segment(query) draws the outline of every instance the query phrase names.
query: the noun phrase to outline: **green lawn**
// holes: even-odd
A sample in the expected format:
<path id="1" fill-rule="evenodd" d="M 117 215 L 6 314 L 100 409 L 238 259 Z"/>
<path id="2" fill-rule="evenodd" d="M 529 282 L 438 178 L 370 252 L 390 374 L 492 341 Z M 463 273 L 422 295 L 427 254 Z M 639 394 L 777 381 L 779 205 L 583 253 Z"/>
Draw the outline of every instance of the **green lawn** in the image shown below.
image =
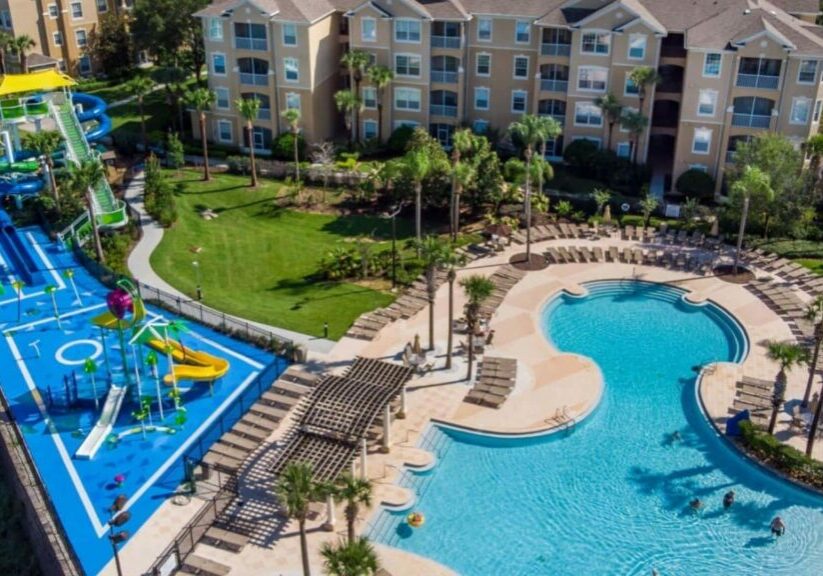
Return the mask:
<path id="1" fill-rule="evenodd" d="M 186 191 L 176 198 L 180 221 L 167 231 L 161 244 L 151 257 L 151 265 L 164 279 L 186 294 L 195 295 L 196 279 L 192 260 L 200 261 L 204 302 L 210 306 L 242 317 L 309 334 L 321 336 L 324 320 L 329 322 L 329 337 L 338 339 L 361 313 L 391 303 L 392 295 L 352 283 L 323 281 L 314 278 L 320 258 L 331 248 L 361 234 L 372 234 L 381 241 L 376 249 L 387 248 L 390 243 L 390 222 L 379 217 L 326 215 L 271 208 L 282 187 L 277 183 L 263 179 L 258 189 L 247 188 L 248 178 L 220 174 L 210 183 L 200 182 L 200 172 L 184 171 L 181 178 L 186 184 Z M 204 220 L 198 213 L 207 207 L 220 215 L 212 221 Z M 404 225 L 402 232 L 407 235 L 411 228 Z M 191 251 L 196 247 L 203 248 L 198 255 Z"/>
<path id="2" fill-rule="evenodd" d="M 752 247 L 761 247 L 777 254 L 780 256 L 791 259 L 808 268 L 813 272 L 817 274 L 823 275 L 823 242 L 818 241 L 802 240 L 780 239 L 780 238 L 765 240 L 758 238 L 748 238 L 747 243 Z"/>

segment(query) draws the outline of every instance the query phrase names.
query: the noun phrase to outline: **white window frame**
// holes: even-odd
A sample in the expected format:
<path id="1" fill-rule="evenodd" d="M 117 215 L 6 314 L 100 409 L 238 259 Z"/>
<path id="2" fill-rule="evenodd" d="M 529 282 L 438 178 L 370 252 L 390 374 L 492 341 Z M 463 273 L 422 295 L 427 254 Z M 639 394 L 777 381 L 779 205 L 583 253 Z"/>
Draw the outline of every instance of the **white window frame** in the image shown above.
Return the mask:
<path id="1" fill-rule="evenodd" d="M 394 56 L 394 65 L 393 69 L 396 76 L 402 78 L 420 78 L 422 73 L 422 58 L 419 54 L 409 53 L 396 53 Z M 398 68 L 397 61 L 399 57 L 409 58 L 409 60 L 413 59 L 417 59 L 418 63 L 417 67 L 418 71 L 417 75 L 409 74 L 405 74 L 398 72 Z M 407 68 L 411 68 L 411 66 L 407 64 Z"/>
<path id="2" fill-rule="evenodd" d="M 224 38 L 224 31 L 223 20 L 219 18 L 210 18 L 209 21 L 208 32 L 208 36 L 210 40 L 215 41 L 222 41 Z M 218 30 L 220 31 L 217 35 L 213 33 Z"/>
<path id="3" fill-rule="evenodd" d="M 299 93 L 293 92 L 289 92 L 285 94 L 285 101 L 286 109 L 289 110 L 293 109 L 300 111 L 302 106 L 301 98 Z M 296 107 L 294 104 L 294 100 L 296 100 Z"/>
<path id="4" fill-rule="evenodd" d="M 475 55 L 475 75 L 479 77 L 491 77 L 492 58 L 492 54 L 485 52 L 481 52 Z M 488 73 L 480 73 L 479 68 L 480 60 L 481 56 L 488 58 Z"/>
<path id="5" fill-rule="evenodd" d="M 53 20 L 58 18 L 60 14 L 59 6 L 55 3 L 52 3 L 47 6 L 47 12 L 49 19 Z"/>
<path id="6" fill-rule="evenodd" d="M 580 54 L 606 57 L 611 54 L 611 35 L 608 31 L 598 30 L 586 30 L 581 32 L 580 41 L 580 46 L 579 48 Z M 595 43 L 594 41 L 595 51 L 588 52 L 583 49 L 585 42 L 585 37 L 589 35 L 595 35 Z M 604 52 L 597 52 L 595 48 L 599 45 L 598 38 L 604 36 L 609 40 L 605 43 L 607 50 Z"/>
<path id="7" fill-rule="evenodd" d="M 58 30 L 52 33 L 52 41 L 54 45 L 54 46 L 61 47 L 63 46 L 63 41 L 62 32 Z"/>
<path id="8" fill-rule="evenodd" d="M 372 86 L 366 86 L 362 88 L 363 97 L 362 95 L 363 108 L 365 109 L 372 110 L 377 109 L 377 91 L 376 87 Z M 374 95 L 371 99 L 374 105 L 368 105 L 369 98 L 365 95 L 368 93 Z"/>
<path id="9" fill-rule="evenodd" d="M 422 25 L 421 21 L 410 18 L 397 18 L 394 22 L 394 28 L 393 32 L 394 36 L 394 41 L 398 43 L 413 44 L 420 44 L 422 40 Z M 403 39 L 398 38 L 398 25 L 401 24 L 416 25 L 418 29 L 418 36 L 417 40 Z M 410 35 L 410 30 L 407 31 L 407 36 Z"/>
<path id="10" fill-rule="evenodd" d="M 91 58 L 88 54 L 84 54 L 78 58 L 79 70 L 81 75 L 89 74 L 93 71 L 92 68 Z"/>
<path id="11" fill-rule="evenodd" d="M 377 20 L 372 17 L 362 17 L 360 23 L 361 41 L 367 43 L 373 43 L 377 42 Z M 372 26 L 373 35 L 369 36 L 366 35 L 366 30 L 365 23 L 369 22 Z"/>
<path id="12" fill-rule="evenodd" d="M 288 47 L 297 47 L 299 43 L 297 29 L 297 25 L 293 23 L 283 23 L 281 26 L 281 37 L 282 45 Z M 287 37 L 286 32 L 287 28 L 290 28 L 293 32 L 294 43 L 288 43 L 286 40 Z"/>
<path id="13" fill-rule="evenodd" d="M 488 120 L 482 119 L 475 119 L 472 123 L 472 131 L 478 134 L 482 134 L 488 131 L 490 124 Z M 482 125 L 483 129 L 478 131 L 478 125 Z"/>
<path id="14" fill-rule="evenodd" d="M 714 52 L 708 52 L 704 54 L 704 59 L 701 72 L 703 78 L 718 78 L 722 76 L 722 66 L 723 60 L 722 53 Z M 717 65 L 718 66 L 716 74 L 707 74 L 707 66 L 709 57 L 715 55 L 719 57 Z"/>
<path id="15" fill-rule="evenodd" d="M 574 106 L 574 115 L 573 119 L 574 126 L 602 128 L 604 121 L 602 110 L 593 102 L 587 101 L 577 101 Z M 589 111 L 586 115 L 587 118 L 591 118 L 596 117 L 600 119 L 599 123 L 586 122 L 582 123 L 577 121 L 578 111 L 579 108 L 584 106 L 589 109 Z M 597 110 L 597 114 L 593 115 L 590 110 Z"/>
<path id="16" fill-rule="evenodd" d="M 399 86 L 394 88 L 393 99 L 393 107 L 395 111 L 410 112 L 420 112 L 422 105 L 422 100 L 421 89 Z M 398 96 L 401 91 L 407 94 L 412 93 L 416 93 L 417 101 L 417 108 L 401 107 L 397 107 Z M 414 101 L 407 97 L 402 100 L 408 102 Z"/>
<path id="17" fill-rule="evenodd" d="M 648 36 L 644 34 L 630 34 L 628 43 L 627 52 L 627 59 L 640 61 L 645 59 L 648 45 Z M 639 39 L 642 40 L 643 44 L 642 49 L 642 54 L 639 56 L 632 56 L 632 48 L 633 50 L 632 42 Z"/>
<path id="18" fill-rule="evenodd" d="M 691 153 L 697 155 L 709 155 L 711 150 L 713 133 L 713 130 L 705 127 L 694 128 L 691 150 Z M 708 134 L 706 141 L 706 151 L 696 149 L 696 145 L 698 141 L 702 141 L 702 138 L 698 140 L 698 135 Z"/>
<path id="19" fill-rule="evenodd" d="M 529 56 L 520 54 L 513 57 L 513 64 L 512 73 L 513 79 L 518 80 L 529 80 L 529 74 L 530 60 Z M 521 76 L 517 76 L 517 63 L 519 59 L 525 60 L 526 68 L 525 75 Z"/>
<path id="20" fill-rule="evenodd" d="M 217 119 L 215 125 L 216 131 L 215 135 L 217 140 L 222 143 L 234 143 L 233 126 L 231 121 L 224 119 Z M 223 132 L 222 128 L 228 125 L 228 130 L 229 138 L 223 138 Z"/>
<path id="21" fill-rule="evenodd" d="M 577 79 L 576 87 L 578 91 L 586 92 L 605 93 L 608 88 L 608 79 L 609 69 L 601 66 L 591 66 L 587 65 L 585 66 L 578 66 L 576 81 Z M 592 88 L 581 88 L 580 84 L 581 82 L 581 73 L 585 70 L 597 71 L 605 73 L 605 79 L 604 86 L 602 89 Z"/>
<path id="22" fill-rule="evenodd" d="M 493 19 L 489 18 L 477 18 L 477 26 L 476 37 L 478 42 L 493 42 Z M 488 23 L 489 29 L 489 34 L 488 38 L 483 38 L 480 33 L 481 31 L 481 22 Z"/>
<path id="23" fill-rule="evenodd" d="M 515 44 L 522 45 L 531 45 L 531 22 L 527 20 L 520 19 L 515 21 L 514 34 L 514 38 Z M 528 39 L 524 41 L 520 41 L 518 38 L 518 26 L 523 25 L 525 24 L 526 28 L 526 32 L 528 36 Z"/>
<path id="24" fill-rule="evenodd" d="M 74 30 L 75 43 L 78 48 L 86 48 L 88 45 L 88 34 L 85 28 L 79 28 Z M 80 42 L 79 36 L 82 32 L 83 40 L 84 38 L 82 45 Z"/>
<path id="25" fill-rule="evenodd" d="M 107 0 L 102 0 L 102 5 L 103 9 L 101 11 L 101 0 L 95 0 L 95 6 L 99 14 L 106 13 L 108 12 L 108 5 Z"/>
<path id="26" fill-rule="evenodd" d="M 717 90 L 709 89 L 701 89 L 698 93 L 698 100 L 696 114 L 701 117 L 713 117 L 716 115 L 719 92 Z M 712 105 L 711 112 L 709 113 L 701 111 L 701 106 L 703 105 L 702 98 L 704 94 L 711 95 Z"/>
<path id="27" fill-rule="evenodd" d="M 478 86 L 474 88 L 473 99 L 473 106 L 475 110 L 489 110 L 490 105 L 491 91 L 489 87 L 483 86 Z M 485 91 L 485 107 L 478 106 L 478 92 L 482 92 L 480 91 Z"/>
<path id="28" fill-rule="evenodd" d="M 818 70 L 819 66 L 819 61 L 812 59 L 801 59 L 798 65 L 797 84 L 804 85 L 811 85 L 816 83 Z M 805 62 L 811 62 L 815 65 L 814 73 L 813 77 L 811 81 L 801 81 L 800 76 L 802 71 L 803 63 Z"/>
<path id="29" fill-rule="evenodd" d="M 79 20 L 83 19 L 84 15 L 83 9 L 82 2 L 71 2 L 69 8 L 70 15 L 72 20 Z M 79 6 L 80 10 L 79 15 L 75 15 L 74 10 L 74 6 Z"/>
<path id="30" fill-rule="evenodd" d="M 230 90 L 225 87 L 214 87 L 215 97 L 215 108 L 221 110 L 230 110 L 231 108 Z M 221 100 L 219 95 L 221 92 L 225 92 L 225 98 L 226 106 L 221 106 L 220 104 Z"/>
<path id="31" fill-rule="evenodd" d="M 367 140 L 373 139 L 378 137 L 378 121 L 371 119 L 367 119 L 362 122 L 363 137 Z M 367 135 L 368 131 L 367 126 L 371 126 L 373 131 L 373 135 L 369 138 Z"/>
<path id="32" fill-rule="evenodd" d="M 263 138 L 264 136 L 262 132 L 257 132 L 258 128 L 263 129 L 259 127 L 253 127 L 251 131 L 251 143 L 255 151 L 262 151 L 266 150 Z M 260 145 L 258 145 L 258 134 L 260 138 Z"/>
<path id="33" fill-rule="evenodd" d="M 631 147 L 632 143 L 628 141 L 622 141 L 617 143 L 615 153 L 617 157 L 621 158 L 630 159 L 631 157 L 631 151 L 632 153 Z M 626 154 L 621 154 L 622 149 L 626 150 Z"/>
<path id="34" fill-rule="evenodd" d="M 511 113 L 516 114 L 523 114 L 527 113 L 528 109 L 528 91 L 524 90 L 512 90 L 511 94 L 511 98 L 510 105 Z M 523 95 L 523 110 L 519 110 L 515 109 L 515 100 L 518 95 Z"/>
<path id="35" fill-rule="evenodd" d="M 629 91 L 629 86 L 633 83 L 630 76 L 630 73 L 627 72 L 625 76 L 623 96 L 630 98 L 639 98 L 639 88 L 637 92 L 633 92 Z"/>
<path id="36" fill-rule="evenodd" d="M 219 52 L 212 52 L 211 57 L 211 73 L 217 76 L 226 77 L 228 70 L 228 66 L 226 57 L 225 53 Z M 215 57 L 223 57 L 223 73 L 217 72 L 215 66 Z"/>
<path id="37" fill-rule="evenodd" d="M 285 57 L 283 59 L 284 81 L 290 83 L 300 83 L 300 74 L 299 59 L 294 57 Z M 290 70 L 296 73 L 296 78 L 289 78 Z"/>
<path id="38" fill-rule="evenodd" d="M 823 108 L 823 100 L 817 99 L 815 103 L 812 115 L 812 123 L 816 124 L 820 122 L 821 115 L 821 111 Z"/>
<path id="39" fill-rule="evenodd" d="M 804 96 L 792 98 L 792 104 L 789 117 L 789 124 L 794 125 L 807 125 L 812 114 L 812 100 Z M 802 121 L 796 121 L 794 118 L 796 106 L 801 102 L 804 102 L 806 106 L 806 110 L 805 119 Z"/>

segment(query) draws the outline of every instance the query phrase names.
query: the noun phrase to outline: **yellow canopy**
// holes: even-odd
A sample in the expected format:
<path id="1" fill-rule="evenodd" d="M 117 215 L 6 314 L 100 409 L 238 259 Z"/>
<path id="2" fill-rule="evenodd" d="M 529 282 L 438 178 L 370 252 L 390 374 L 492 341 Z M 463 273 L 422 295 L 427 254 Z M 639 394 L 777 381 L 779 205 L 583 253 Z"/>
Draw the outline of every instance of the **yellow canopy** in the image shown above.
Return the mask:
<path id="1" fill-rule="evenodd" d="M 42 71 L 25 74 L 7 74 L 0 77 L 0 96 L 5 96 L 20 93 L 42 91 L 49 91 L 72 86 L 77 84 L 72 78 L 62 73 L 55 70 Z"/>

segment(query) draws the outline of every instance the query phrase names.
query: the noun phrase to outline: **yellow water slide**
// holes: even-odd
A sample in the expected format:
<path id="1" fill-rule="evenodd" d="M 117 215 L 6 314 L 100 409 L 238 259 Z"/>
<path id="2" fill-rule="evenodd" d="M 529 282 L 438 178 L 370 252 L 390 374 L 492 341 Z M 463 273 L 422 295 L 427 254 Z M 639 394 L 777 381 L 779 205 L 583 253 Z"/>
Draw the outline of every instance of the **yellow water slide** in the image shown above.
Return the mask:
<path id="1" fill-rule="evenodd" d="M 168 339 L 168 345 L 171 349 L 172 360 L 177 363 L 173 367 L 174 380 L 171 374 L 167 374 L 164 378 L 165 385 L 172 385 L 175 378 L 178 382 L 187 380 L 209 382 L 219 379 L 226 374 L 230 366 L 227 360 L 204 352 L 186 347 L 176 340 Z M 153 338 L 146 341 L 147 345 L 161 353 L 167 354 L 167 342 L 162 339 Z"/>
<path id="2" fill-rule="evenodd" d="M 120 320 L 109 311 L 103 313 L 93 318 L 92 323 L 101 328 L 114 330 L 119 328 L 123 330 L 126 330 L 135 326 L 145 318 L 146 312 L 145 306 L 135 286 L 127 280 L 123 279 L 116 284 L 124 289 L 132 295 L 133 305 L 133 315 L 127 320 Z"/>

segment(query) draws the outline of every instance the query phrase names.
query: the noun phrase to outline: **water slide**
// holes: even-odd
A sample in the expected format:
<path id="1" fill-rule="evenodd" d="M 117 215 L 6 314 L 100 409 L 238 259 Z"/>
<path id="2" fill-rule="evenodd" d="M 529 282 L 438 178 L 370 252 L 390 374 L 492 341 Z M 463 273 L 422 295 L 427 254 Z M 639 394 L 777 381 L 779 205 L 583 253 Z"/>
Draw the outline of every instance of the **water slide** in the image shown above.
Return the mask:
<path id="1" fill-rule="evenodd" d="M 45 186 L 45 181 L 42 177 L 29 175 L 23 176 L 6 175 L 0 177 L 0 196 L 10 195 L 11 196 L 26 196 L 38 194 Z"/>
<path id="2" fill-rule="evenodd" d="M 88 142 L 94 142 L 107 135 L 112 131 L 112 120 L 106 113 L 107 104 L 102 98 L 90 94 L 78 93 L 72 94 L 72 101 L 75 106 L 80 106 L 81 111 L 75 112 L 80 123 L 95 121 L 97 125 L 85 131 L 85 137 Z"/>
<path id="3" fill-rule="evenodd" d="M 174 381 L 195 381 L 210 382 L 218 379 L 226 374 L 230 366 L 227 360 L 204 352 L 185 347 L 178 341 L 169 338 L 168 343 L 171 348 L 171 356 L 176 363 L 172 368 L 174 374 L 167 374 L 164 378 L 165 385 L 172 385 Z M 153 338 L 146 341 L 147 345 L 163 354 L 167 354 L 166 341 L 162 339 Z"/>
<path id="4" fill-rule="evenodd" d="M 14 226 L 10 217 L 4 210 L 0 209 L 0 248 L 6 255 L 12 269 L 10 272 L 14 274 L 28 285 L 39 284 L 43 282 L 43 277 L 31 254 Z"/>
<path id="5" fill-rule="evenodd" d="M 120 328 L 125 330 L 133 327 L 145 318 L 145 307 L 141 298 L 133 296 L 133 302 L 134 310 L 131 318 L 127 320 L 120 320 L 115 316 L 111 312 L 107 311 L 95 317 L 91 320 L 94 325 L 101 328 L 114 330 Z"/>
<path id="6" fill-rule="evenodd" d="M 108 437 L 112 430 L 123 403 L 127 395 L 128 387 L 112 385 L 109 390 L 98 421 L 75 453 L 75 458 L 82 459 L 92 459 Z"/>

